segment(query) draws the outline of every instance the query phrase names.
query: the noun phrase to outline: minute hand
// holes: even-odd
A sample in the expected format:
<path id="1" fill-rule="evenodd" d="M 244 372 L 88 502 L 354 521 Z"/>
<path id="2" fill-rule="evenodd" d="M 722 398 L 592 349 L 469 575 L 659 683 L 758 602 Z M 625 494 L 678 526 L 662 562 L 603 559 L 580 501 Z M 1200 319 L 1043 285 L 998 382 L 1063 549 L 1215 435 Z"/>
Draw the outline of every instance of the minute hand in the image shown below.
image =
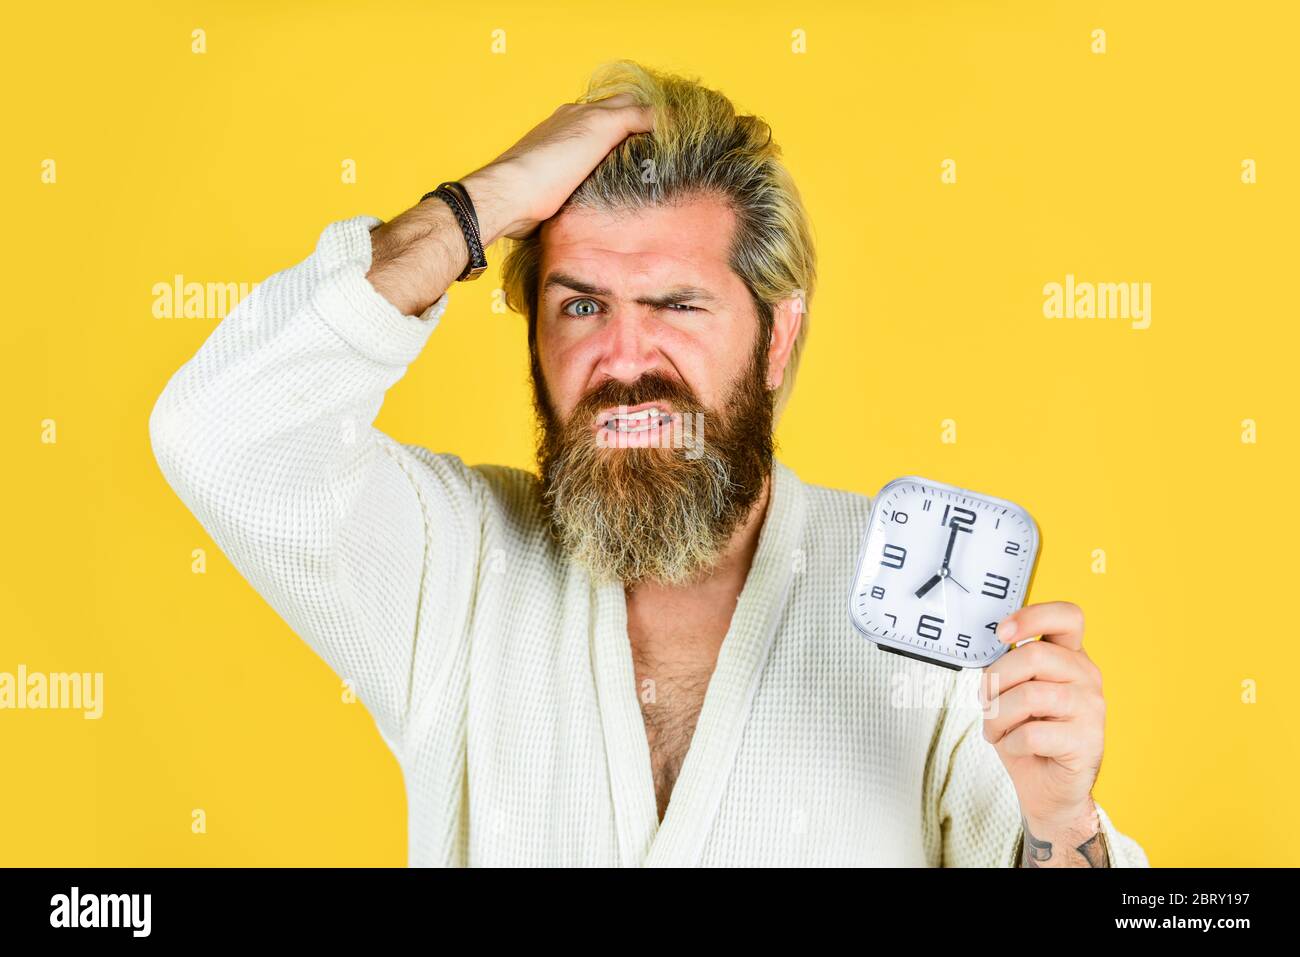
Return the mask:
<path id="1" fill-rule="evenodd" d="M 969 590 L 952 576 L 950 570 L 949 565 L 957 531 L 962 530 L 969 532 L 973 530 L 969 526 L 953 524 L 953 534 L 952 532 L 946 551 L 943 564 L 940 571 L 940 576 L 950 581 L 969 594 Z"/>
<path id="2" fill-rule="evenodd" d="M 921 598 L 944 578 L 948 576 L 948 568 L 955 542 L 960 526 L 952 523 L 949 539 L 940 571 L 919 587 L 914 594 L 917 598 Z"/>
<path id="3" fill-rule="evenodd" d="M 950 534 L 941 568 L 941 573 L 947 572 L 957 536 L 962 526 L 952 522 L 951 527 Z"/>

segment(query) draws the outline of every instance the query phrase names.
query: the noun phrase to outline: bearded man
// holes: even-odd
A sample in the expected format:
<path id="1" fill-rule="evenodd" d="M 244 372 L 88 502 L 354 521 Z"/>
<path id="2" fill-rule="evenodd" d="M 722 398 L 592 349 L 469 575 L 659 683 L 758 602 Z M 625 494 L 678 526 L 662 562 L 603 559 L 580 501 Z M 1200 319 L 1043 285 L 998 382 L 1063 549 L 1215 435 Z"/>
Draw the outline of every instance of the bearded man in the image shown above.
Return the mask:
<path id="1" fill-rule="evenodd" d="M 1101 675 L 1082 649 L 1082 613 L 1067 601 L 1028 606 L 1008 618 L 998 636 L 1008 641 L 1043 635 L 985 669 L 1002 677 L 994 709 L 971 708 L 981 672 L 950 673 L 885 653 L 852 630 L 846 594 L 870 511 L 869 497 L 805 484 L 774 456 L 773 427 L 788 399 L 808 330 L 817 267 L 808 217 L 767 125 L 696 82 L 620 61 L 598 70 L 580 101 L 563 105 L 492 163 L 440 187 L 390 223 L 363 216 L 327 225 L 311 257 L 259 284 L 167 384 L 149 422 L 154 451 L 169 483 L 243 575 L 364 700 L 406 775 L 411 865 L 676 865 L 1137 866 L 1147 863 L 1140 846 L 1116 830 L 1090 794 L 1103 751 Z M 507 302 L 526 318 L 538 428 L 538 472 L 464 463 L 455 455 L 396 442 L 372 426 L 385 394 L 408 370 L 448 306 L 451 283 L 477 278 L 495 241 L 511 241 L 502 272 Z M 941 702 L 909 707 L 891 694 L 898 677 L 941 678 Z M 1052 735 L 1025 732 L 1051 721 Z"/>

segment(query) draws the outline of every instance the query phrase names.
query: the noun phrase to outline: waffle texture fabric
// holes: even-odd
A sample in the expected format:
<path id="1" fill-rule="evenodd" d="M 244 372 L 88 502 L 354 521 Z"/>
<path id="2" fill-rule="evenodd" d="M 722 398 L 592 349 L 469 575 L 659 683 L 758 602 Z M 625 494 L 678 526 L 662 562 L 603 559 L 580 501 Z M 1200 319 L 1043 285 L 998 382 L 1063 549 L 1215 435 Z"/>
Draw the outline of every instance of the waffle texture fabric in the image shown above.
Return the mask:
<path id="1" fill-rule="evenodd" d="M 423 350 L 449 303 L 446 293 L 420 316 L 403 315 L 367 282 L 375 217 L 359 216 L 326 225 L 309 257 L 257 284 L 168 382 L 150 416 L 152 448 L 170 486 L 236 568 L 295 632 L 355 689 L 403 769 L 408 799 L 409 864 L 413 866 L 822 866 L 1015 866 L 1021 853 L 1021 820 L 1015 790 L 983 728 L 975 697 L 978 670 L 953 672 L 884 652 L 856 633 L 848 621 L 847 597 L 871 503 L 869 497 L 807 484 L 778 459 L 759 545 L 711 679 L 696 730 L 663 822 L 658 816 L 621 585 L 598 585 L 559 552 L 548 533 L 533 473 L 495 465 L 466 465 L 458 456 L 398 442 L 372 426 L 384 397 Z M 1147 866 L 1144 850 L 1114 827 L 1104 808 L 1099 815 L 1113 866 Z"/>

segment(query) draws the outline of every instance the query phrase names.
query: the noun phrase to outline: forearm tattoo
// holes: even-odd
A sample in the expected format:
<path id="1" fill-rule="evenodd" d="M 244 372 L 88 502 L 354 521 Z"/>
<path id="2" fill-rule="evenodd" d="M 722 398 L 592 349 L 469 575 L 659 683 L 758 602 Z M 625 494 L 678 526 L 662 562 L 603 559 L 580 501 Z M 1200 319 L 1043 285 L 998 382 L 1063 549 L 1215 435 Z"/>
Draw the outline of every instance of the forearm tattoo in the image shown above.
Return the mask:
<path id="1" fill-rule="evenodd" d="M 1079 857 L 1075 858 L 1066 851 L 1064 860 L 1061 852 L 1054 853 L 1054 846 L 1052 842 L 1044 840 L 1032 834 L 1026 821 L 1022 815 L 1023 841 L 1020 867 L 1033 868 L 1048 866 L 1070 866 L 1100 868 L 1106 868 L 1110 866 L 1106 844 L 1100 829 L 1085 841 L 1074 848 Z"/>

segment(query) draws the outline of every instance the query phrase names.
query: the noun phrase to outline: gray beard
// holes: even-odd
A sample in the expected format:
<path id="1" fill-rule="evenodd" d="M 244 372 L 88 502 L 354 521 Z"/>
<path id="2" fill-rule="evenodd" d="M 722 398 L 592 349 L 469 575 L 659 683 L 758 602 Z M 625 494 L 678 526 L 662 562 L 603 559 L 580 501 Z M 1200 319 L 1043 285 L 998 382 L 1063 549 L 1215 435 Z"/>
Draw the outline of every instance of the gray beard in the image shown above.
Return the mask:
<path id="1" fill-rule="evenodd" d="M 595 582 L 687 584 L 712 571 L 734 534 L 758 500 L 773 463 L 773 394 L 765 388 L 762 370 L 765 353 L 756 351 L 723 405 L 727 416 L 704 409 L 685 385 L 650 373 L 631 385 L 610 381 L 583 400 L 565 424 L 558 423 L 534 373 L 534 395 L 539 418 L 538 457 L 543 506 L 558 544 L 571 559 L 587 569 Z M 602 408 L 652 401 L 668 401 L 678 413 L 703 412 L 704 427 L 693 436 L 691 447 L 600 448 L 590 430 L 595 414 Z"/>
<path id="2" fill-rule="evenodd" d="M 708 451 L 684 468 L 664 464 L 661 456 L 675 453 L 672 449 L 597 449 L 592 445 L 575 449 L 554 465 L 553 479 L 544 490 L 554 531 L 563 550 L 598 582 L 620 581 L 628 585 L 646 580 L 669 584 L 686 584 L 714 567 L 740 520 L 742 504 L 736 496 L 729 465 L 719 454 Z"/>

